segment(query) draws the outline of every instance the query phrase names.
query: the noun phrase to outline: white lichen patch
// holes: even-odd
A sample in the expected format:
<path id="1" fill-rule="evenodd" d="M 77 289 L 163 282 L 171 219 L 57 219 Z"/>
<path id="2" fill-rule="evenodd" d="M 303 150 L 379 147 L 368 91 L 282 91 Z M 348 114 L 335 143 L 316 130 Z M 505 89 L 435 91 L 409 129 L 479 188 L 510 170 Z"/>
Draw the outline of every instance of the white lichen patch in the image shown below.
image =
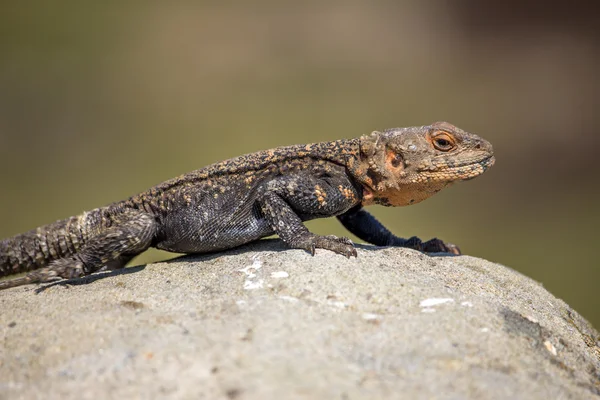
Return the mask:
<path id="1" fill-rule="evenodd" d="M 283 295 L 277 297 L 282 300 L 290 302 L 295 303 L 299 301 L 299 299 L 295 297 Z"/>
<path id="2" fill-rule="evenodd" d="M 557 351 L 555 347 L 550 341 L 546 340 L 543 344 L 544 344 L 545 348 L 553 355 L 555 356 L 557 355 Z"/>
<path id="3" fill-rule="evenodd" d="M 524 315 L 525 318 L 531 322 L 535 324 L 537 324 L 540 322 L 537 319 L 532 316 L 526 315 Z"/>
<path id="4" fill-rule="evenodd" d="M 430 298 L 428 299 L 422 300 L 419 305 L 421 307 L 432 307 L 443 304 L 454 302 L 454 299 L 450 298 Z"/>
<path id="5" fill-rule="evenodd" d="M 246 275 L 246 279 L 243 286 L 244 290 L 253 290 L 261 288 L 264 286 L 264 280 L 260 279 L 256 280 L 258 271 L 262 268 L 262 263 L 256 255 L 253 259 L 253 263 L 250 265 L 238 270 Z"/>
<path id="6" fill-rule="evenodd" d="M 251 279 L 255 277 L 256 277 L 256 272 L 260 269 L 262 268 L 262 263 L 259 258 L 254 258 L 252 264 L 243 268 L 238 270 L 238 271 L 243 273 L 246 275 L 247 279 Z"/>
<path id="7" fill-rule="evenodd" d="M 261 279 L 259 280 L 254 281 L 250 280 L 245 280 L 243 288 L 246 290 L 253 290 L 262 288 L 264 285 L 264 281 Z"/>
<path id="8" fill-rule="evenodd" d="M 345 309 L 347 306 L 344 302 L 340 301 L 338 301 L 328 300 L 328 304 L 337 308 L 341 309 Z"/>
<path id="9" fill-rule="evenodd" d="M 372 313 L 364 313 L 360 316 L 365 320 L 368 321 L 372 321 L 379 320 L 383 318 L 381 315 Z"/>
<path id="10" fill-rule="evenodd" d="M 271 278 L 288 278 L 289 276 L 289 274 L 287 272 L 283 271 L 277 271 L 270 274 Z"/>

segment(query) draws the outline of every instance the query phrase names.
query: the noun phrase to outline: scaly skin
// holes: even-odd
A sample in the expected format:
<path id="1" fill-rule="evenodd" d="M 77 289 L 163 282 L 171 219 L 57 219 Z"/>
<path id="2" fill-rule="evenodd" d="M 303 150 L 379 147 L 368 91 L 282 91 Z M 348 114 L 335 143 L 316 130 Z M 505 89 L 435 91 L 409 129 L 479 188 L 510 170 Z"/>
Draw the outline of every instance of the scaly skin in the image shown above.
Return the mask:
<path id="1" fill-rule="evenodd" d="M 314 255 L 316 248 L 325 249 L 350 257 L 358 255 L 350 239 L 316 235 L 308 231 L 302 222 L 311 219 L 336 216 L 348 230 L 363 240 L 379 246 L 403 246 L 426 252 L 446 252 L 460 254 L 457 247 L 435 239 L 423 243 L 417 238 L 403 239 L 394 235 L 362 207 L 370 205 L 403 206 L 418 203 L 457 181 L 472 179 L 494 164 L 492 145 L 486 141 L 445 122 L 427 126 L 391 129 L 354 139 L 283 147 L 242 156 L 205 167 L 165 182 L 131 198 L 35 229 L 0 242 L 0 277 L 28 271 L 25 277 L 0 282 L 0 289 L 63 278 L 73 278 L 90 274 L 102 268 L 122 268 L 131 258 L 151 247 L 182 253 L 206 253 L 235 247 L 275 233 L 291 248 L 305 249 Z"/>

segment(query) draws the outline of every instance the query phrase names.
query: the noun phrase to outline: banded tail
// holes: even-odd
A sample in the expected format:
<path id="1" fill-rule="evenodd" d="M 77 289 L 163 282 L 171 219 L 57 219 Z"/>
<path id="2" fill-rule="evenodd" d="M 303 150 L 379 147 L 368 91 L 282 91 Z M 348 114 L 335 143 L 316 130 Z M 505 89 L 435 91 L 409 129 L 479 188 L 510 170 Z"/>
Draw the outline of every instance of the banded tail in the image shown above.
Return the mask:
<path id="1" fill-rule="evenodd" d="M 39 227 L 28 232 L 0 241 L 0 277 L 26 272 L 44 267 L 53 261 L 76 253 L 83 245 L 87 236 L 86 221 L 89 221 L 89 212 L 81 215 L 72 217 Z"/>
<path id="2" fill-rule="evenodd" d="M 157 232 L 157 225 L 153 216 L 138 210 L 125 208 L 120 203 L 91 211 L 46 225 L 22 234 L 0 241 L 0 277 L 21 273 L 28 272 L 24 277 L 0 281 L 0 290 L 31 283 L 48 282 L 57 278 L 71 279 L 90 274 L 104 267 L 111 269 L 123 268 L 129 260 L 149 247 Z"/>

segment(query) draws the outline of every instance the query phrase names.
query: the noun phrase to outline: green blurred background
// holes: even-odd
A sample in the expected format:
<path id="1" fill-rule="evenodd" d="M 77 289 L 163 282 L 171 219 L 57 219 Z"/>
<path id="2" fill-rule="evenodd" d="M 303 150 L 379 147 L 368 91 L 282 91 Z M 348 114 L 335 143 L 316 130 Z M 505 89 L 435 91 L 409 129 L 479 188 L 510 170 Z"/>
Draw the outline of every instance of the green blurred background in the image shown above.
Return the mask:
<path id="1" fill-rule="evenodd" d="M 274 146 L 355 137 L 381 128 L 420 125 L 444 119 L 493 142 L 497 156 L 497 165 L 482 177 L 453 187 L 423 203 L 404 209 L 371 208 L 399 236 L 437 237 L 459 244 L 465 253 L 505 264 L 543 283 L 551 291 L 600 327 L 600 269 L 596 253 L 600 213 L 598 176 L 600 104 L 598 24 L 593 2 L 482 1 L 326 1 L 178 2 L 146 1 L 97 2 L 77 1 L 3 1 L 0 7 L 0 168 L 2 181 L 0 203 L 0 238 L 127 197 L 174 176 L 226 158 Z M 344 234 L 336 220 L 311 221 L 309 227 L 316 232 Z M 135 260 L 138 264 L 165 257 L 166 253 L 151 252 Z"/>

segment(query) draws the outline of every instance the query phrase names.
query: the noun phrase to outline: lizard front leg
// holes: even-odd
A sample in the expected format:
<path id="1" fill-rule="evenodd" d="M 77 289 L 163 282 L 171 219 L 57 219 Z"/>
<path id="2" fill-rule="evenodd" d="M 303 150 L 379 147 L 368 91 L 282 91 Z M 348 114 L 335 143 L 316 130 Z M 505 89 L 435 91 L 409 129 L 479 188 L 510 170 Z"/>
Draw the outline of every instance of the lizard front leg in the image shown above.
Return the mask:
<path id="1" fill-rule="evenodd" d="M 432 253 L 441 252 L 450 253 L 460 255 L 460 249 L 455 245 L 444 242 L 436 238 L 423 242 L 418 237 L 413 237 L 406 239 L 398 237 L 392 233 L 380 222 L 360 205 L 358 205 L 337 217 L 346 229 L 361 239 L 369 243 L 379 246 L 394 246 L 412 248 L 424 252 Z"/>
<path id="2" fill-rule="evenodd" d="M 299 175 L 280 177 L 267 183 L 265 191 L 258 200 L 262 212 L 270 224 L 272 228 L 285 243 L 292 248 L 304 249 L 314 255 L 316 248 L 326 249 L 348 257 L 357 255 L 356 249 L 348 238 L 330 235 L 326 236 L 318 235 L 311 232 L 304 226 L 302 216 L 307 219 L 332 216 L 340 213 L 352 206 L 358 196 L 355 192 L 349 196 L 349 192 L 355 190 L 348 181 L 340 182 Z"/>
<path id="3" fill-rule="evenodd" d="M 72 255 L 52 261 L 48 266 L 28 273 L 26 276 L 6 281 L 0 283 L 0 289 L 4 289 L 27 284 L 48 282 L 59 278 L 72 279 L 93 273 L 105 266 L 109 269 L 123 268 L 128 261 L 136 255 L 144 251 L 149 247 L 157 229 L 155 220 L 152 216 L 138 211 L 130 210 L 118 214 L 112 217 L 111 225 L 105 228 L 95 227 L 98 233 L 90 236 L 81 250 Z"/>

